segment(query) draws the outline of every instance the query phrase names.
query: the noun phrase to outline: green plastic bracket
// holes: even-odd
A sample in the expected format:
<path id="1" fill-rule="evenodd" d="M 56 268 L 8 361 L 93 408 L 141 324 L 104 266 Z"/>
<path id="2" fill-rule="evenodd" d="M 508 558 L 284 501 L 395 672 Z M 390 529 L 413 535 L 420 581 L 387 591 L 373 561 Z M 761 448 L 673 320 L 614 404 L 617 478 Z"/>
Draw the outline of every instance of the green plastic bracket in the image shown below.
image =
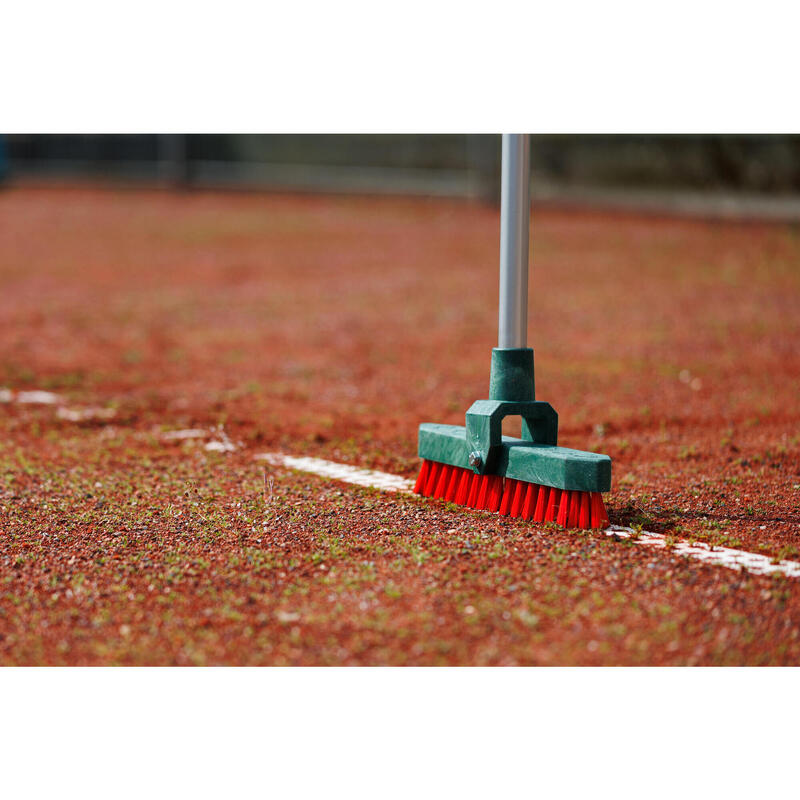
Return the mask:
<path id="1" fill-rule="evenodd" d="M 502 437 L 502 419 L 508 416 L 520 416 L 522 420 L 522 440 L 531 442 L 553 445 L 557 445 L 558 416 L 550 404 L 535 401 L 534 372 L 534 354 L 532 348 L 493 348 L 491 364 L 489 400 L 480 400 L 473 403 L 466 415 L 466 433 L 469 462 L 473 470 L 479 474 L 493 473 Z"/>
<path id="2" fill-rule="evenodd" d="M 466 413 L 466 441 L 472 469 L 479 474 L 493 473 L 502 439 L 502 420 L 508 416 L 522 416 L 522 440 L 547 445 L 556 445 L 558 432 L 558 415 L 549 403 L 538 401 L 508 402 L 497 400 L 479 400 L 474 403 Z"/>

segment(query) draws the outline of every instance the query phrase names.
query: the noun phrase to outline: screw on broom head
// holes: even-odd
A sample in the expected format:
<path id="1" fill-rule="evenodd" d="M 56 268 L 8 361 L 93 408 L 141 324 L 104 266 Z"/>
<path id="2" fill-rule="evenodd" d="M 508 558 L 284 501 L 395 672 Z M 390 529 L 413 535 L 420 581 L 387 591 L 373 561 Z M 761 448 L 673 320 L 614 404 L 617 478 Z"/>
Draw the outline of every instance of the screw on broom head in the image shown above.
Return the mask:
<path id="1" fill-rule="evenodd" d="M 575 490 L 564 490 L 497 475 L 480 475 L 468 469 L 424 459 L 414 490 L 418 494 L 481 510 L 497 512 L 501 515 L 537 522 L 553 522 L 567 528 L 606 528 L 609 523 L 601 493 Z"/>

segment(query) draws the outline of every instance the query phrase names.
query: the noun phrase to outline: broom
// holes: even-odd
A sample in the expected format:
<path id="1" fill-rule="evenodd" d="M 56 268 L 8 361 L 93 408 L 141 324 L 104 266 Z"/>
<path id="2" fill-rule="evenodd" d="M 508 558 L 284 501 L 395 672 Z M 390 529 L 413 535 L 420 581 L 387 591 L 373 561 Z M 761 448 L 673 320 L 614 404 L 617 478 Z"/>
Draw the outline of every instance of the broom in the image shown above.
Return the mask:
<path id="1" fill-rule="evenodd" d="M 527 347 L 527 311 L 530 196 L 529 185 L 529 135 L 502 135 L 502 160 L 499 331 L 498 347 L 492 349 L 489 400 L 477 400 L 466 413 L 465 426 L 426 423 L 420 424 L 418 454 L 423 460 L 414 491 L 419 494 L 474 508 L 539 522 L 553 522 L 569 528 L 605 528 L 609 521 L 601 494 L 611 488 L 611 459 L 606 455 L 574 450 L 557 446 L 558 415 L 549 403 L 535 400 L 533 350 Z M 508 415 L 522 418 L 522 439 L 502 435 L 502 420 Z"/>

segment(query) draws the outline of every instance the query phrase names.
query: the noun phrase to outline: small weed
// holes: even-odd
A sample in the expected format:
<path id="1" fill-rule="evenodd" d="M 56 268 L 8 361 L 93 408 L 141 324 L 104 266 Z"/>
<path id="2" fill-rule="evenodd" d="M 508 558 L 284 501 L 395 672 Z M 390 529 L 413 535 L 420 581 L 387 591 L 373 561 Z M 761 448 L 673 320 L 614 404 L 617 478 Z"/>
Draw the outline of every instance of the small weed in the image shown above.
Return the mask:
<path id="1" fill-rule="evenodd" d="M 796 558 L 800 553 L 796 547 L 792 545 L 784 545 L 779 549 L 777 553 L 777 557 L 778 561 Z"/>
<path id="2" fill-rule="evenodd" d="M 487 554 L 490 559 L 495 559 L 504 557 L 508 555 L 508 551 L 505 546 L 504 542 L 502 540 L 498 540 L 495 544 L 491 551 Z"/>
<path id="3" fill-rule="evenodd" d="M 387 583 L 384 589 L 384 593 L 389 597 L 393 599 L 401 598 L 402 592 L 395 584 L 391 583 Z"/>
<path id="4" fill-rule="evenodd" d="M 532 613 L 525 609 L 517 610 L 517 616 L 520 621 L 529 628 L 533 628 L 537 627 L 540 621 L 540 617 L 536 614 Z"/>

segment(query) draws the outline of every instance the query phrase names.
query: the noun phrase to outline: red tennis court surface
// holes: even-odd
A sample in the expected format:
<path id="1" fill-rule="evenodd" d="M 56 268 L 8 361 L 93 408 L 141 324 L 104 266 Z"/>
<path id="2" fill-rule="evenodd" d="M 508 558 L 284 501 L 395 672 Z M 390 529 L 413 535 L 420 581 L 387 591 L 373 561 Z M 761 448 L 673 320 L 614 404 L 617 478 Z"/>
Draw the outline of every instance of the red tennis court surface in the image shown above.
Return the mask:
<path id="1" fill-rule="evenodd" d="M 499 215 L 492 209 L 451 201 L 18 188 L 0 194 L 0 663 L 17 664 L 797 664 L 800 660 L 800 580 L 738 573 L 593 532 L 570 532 L 294 473 L 254 460 L 263 451 L 309 455 L 411 477 L 416 472 L 416 427 L 421 420 L 461 424 L 467 406 L 487 393 L 489 353 L 495 339 Z M 787 226 L 704 222 L 543 210 L 534 215 L 530 331 L 536 353 L 537 395 L 558 409 L 563 445 L 606 452 L 614 458 L 614 487 L 607 500 L 611 522 L 781 558 L 800 557 L 800 228 Z"/>

